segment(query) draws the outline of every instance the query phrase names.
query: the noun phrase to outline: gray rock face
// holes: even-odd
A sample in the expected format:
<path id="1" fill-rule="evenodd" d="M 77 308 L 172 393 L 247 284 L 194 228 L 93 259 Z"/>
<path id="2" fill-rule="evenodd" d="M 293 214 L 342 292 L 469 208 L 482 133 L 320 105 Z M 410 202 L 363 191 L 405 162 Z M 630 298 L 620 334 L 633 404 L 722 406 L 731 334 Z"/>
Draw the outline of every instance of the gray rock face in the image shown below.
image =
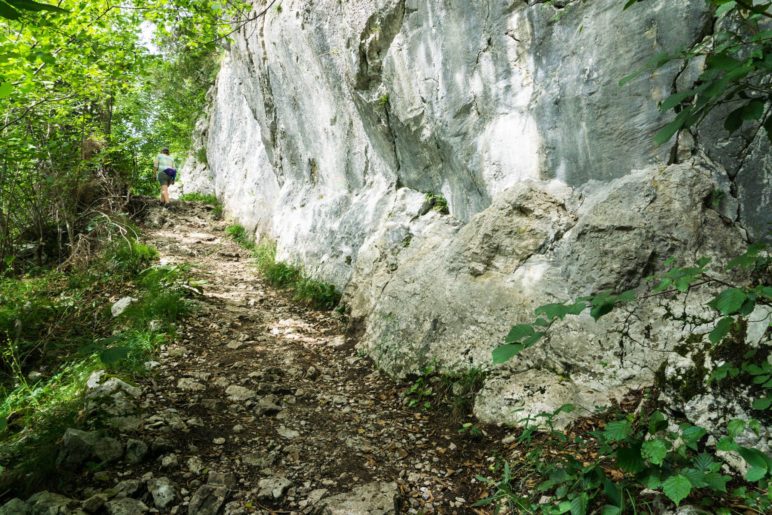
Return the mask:
<path id="1" fill-rule="evenodd" d="M 403 377 L 435 359 L 443 370 L 492 369 L 490 353 L 513 323 L 528 321 L 536 305 L 564 301 L 603 289 L 624 289 L 634 286 L 671 255 L 689 261 L 706 254 L 720 261 L 743 247 L 743 231 L 732 224 L 739 219 L 755 238 L 770 211 L 768 142 L 759 140 L 737 151 L 747 155 L 740 170 L 703 149 L 716 147 L 725 135 L 705 129 L 658 148 L 651 138 L 673 115 L 659 112 L 656 103 L 698 75 L 676 63 L 621 87 L 618 81 L 659 51 L 685 47 L 702 40 L 711 27 L 703 0 L 641 2 L 623 13 L 619 0 L 584 2 L 421 2 L 414 0 L 316 1 L 312 10 L 301 0 L 284 0 L 281 10 L 273 10 L 238 35 L 223 64 L 197 137 L 200 145 L 182 172 L 185 191 L 216 192 L 228 212 L 259 239 L 276 240 L 279 259 L 301 264 L 311 275 L 345 289 L 345 300 L 363 329 L 362 347 L 390 374 Z M 571 401 L 589 409 L 648 381 L 684 328 L 631 325 L 635 337 L 651 334 L 657 353 L 631 341 L 619 348 L 620 315 L 612 315 L 595 325 L 587 316 L 563 322 L 554 336 L 513 363 L 495 370 L 477 403 L 477 414 L 486 420 L 512 422 Z M 446 197 L 451 215 L 430 210 L 425 193 Z M 642 308 L 647 316 L 660 317 L 674 307 L 652 301 Z"/>

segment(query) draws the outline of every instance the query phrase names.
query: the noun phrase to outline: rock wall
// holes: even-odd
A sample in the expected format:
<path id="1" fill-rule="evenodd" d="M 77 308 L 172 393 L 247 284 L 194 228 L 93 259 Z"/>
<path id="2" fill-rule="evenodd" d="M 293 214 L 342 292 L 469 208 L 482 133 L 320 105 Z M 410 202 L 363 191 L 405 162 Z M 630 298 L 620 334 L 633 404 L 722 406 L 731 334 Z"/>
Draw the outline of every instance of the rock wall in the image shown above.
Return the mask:
<path id="1" fill-rule="evenodd" d="M 302 264 L 312 275 L 342 288 L 353 319 L 361 324 L 363 348 L 390 374 L 403 377 L 433 360 L 446 369 L 491 368 L 490 353 L 511 324 L 528 319 L 536 305 L 605 289 L 633 287 L 668 256 L 714 256 L 718 261 L 744 247 L 745 229 L 758 238 L 769 221 L 770 154 L 767 139 L 754 136 L 724 145 L 745 157 L 738 163 L 715 151 L 724 135 L 716 128 L 681 137 L 670 145 L 655 147 L 652 136 L 670 117 L 659 112 L 655 103 L 695 77 L 695 69 L 676 63 L 621 87 L 618 81 L 660 50 L 686 47 L 710 34 L 711 22 L 703 0 L 652 0 L 623 11 L 621 0 L 570 1 L 462 0 L 287 0 L 241 30 L 224 59 L 206 119 L 197 136 L 206 151 L 206 164 L 191 158 L 182 174 L 186 191 L 215 191 L 229 214 L 260 238 L 277 241 L 279 258 Z M 496 368 L 478 402 L 477 412 L 484 419 L 514 422 L 522 415 L 573 401 L 589 409 L 648 381 L 686 327 L 625 327 L 638 343 L 621 344 L 614 334 L 625 320 L 611 317 L 597 326 L 582 318 L 567 323 L 555 337 L 512 365 Z M 432 210 L 427 192 L 447 198 L 450 215 Z M 645 308 L 652 316 L 675 307 L 652 303 Z M 720 206 L 709 204 L 722 191 Z"/>

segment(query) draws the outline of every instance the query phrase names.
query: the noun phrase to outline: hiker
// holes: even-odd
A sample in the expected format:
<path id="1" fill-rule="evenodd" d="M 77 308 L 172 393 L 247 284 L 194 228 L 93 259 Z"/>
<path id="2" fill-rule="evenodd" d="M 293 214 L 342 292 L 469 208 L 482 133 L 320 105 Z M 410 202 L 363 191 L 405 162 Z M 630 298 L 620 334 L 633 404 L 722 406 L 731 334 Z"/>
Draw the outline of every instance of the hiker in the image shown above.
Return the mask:
<path id="1" fill-rule="evenodd" d="M 170 202 L 168 187 L 173 184 L 176 177 L 176 164 L 174 158 L 170 156 L 169 148 L 163 148 L 161 152 L 154 160 L 154 170 L 161 187 L 161 200 L 164 205 L 168 206 Z"/>

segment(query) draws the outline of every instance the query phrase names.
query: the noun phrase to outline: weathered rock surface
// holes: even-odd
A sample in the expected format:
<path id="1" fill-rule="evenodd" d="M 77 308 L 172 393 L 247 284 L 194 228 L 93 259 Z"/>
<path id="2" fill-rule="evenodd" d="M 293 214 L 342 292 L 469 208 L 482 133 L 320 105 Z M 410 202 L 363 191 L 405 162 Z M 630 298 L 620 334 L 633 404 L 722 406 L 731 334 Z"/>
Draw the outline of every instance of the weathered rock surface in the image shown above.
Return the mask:
<path id="1" fill-rule="evenodd" d="M 399 513 L 399 490 L 396 483 L 370 483 L 356 488 L 350 492 L 329 497 L 320 501 L 321 513 L 325 515 L 344 515 L 348 514 L 375 515 L 385 515 Z"/>
<path id="2" fill-rule="evenodd" d="M 239 34 L 223 62 L 207 118 L 199 124 L 199 148 L 182 173 L 186 191 L 216 192 L 230 215 L 260 238 L 276 239 L 279 259 L 297 262 L 316 277 L 345 289 L 345 299 L 365 335 L 361 345 L 391 376 L 406 376 L 435 359 L 444 370 L 491 369 L 490 352 L 513 323 L 528 321 L 536 306 L 607 289 L 632 288 L 671 255 L 689 261 L 706 254 L 719 262 L 744 246 L 744 232 L 735 224 L 738 220 L 758 239 L 770 217 L 769 142 L 753 135 L 726 145 L 726 153 L 744 157 L 733 164 L 720 151 L 724 131 L 707 127 L 658 148 L 651 138 L 672 115 L 660 113 L 655 102 L 688 85 L 699 73 L 676 62 L 621 87 L 618 81 L 659 51 L 689 46 L 711 33 L 709 13 L 703 0 L 643 2 L 623 12 L 617 0 L 582 2 L 499 2 L 434 3 L 409 0 L 317 1 L 312 8 L 299 0 L 288 0 Z M 595 323 L 585 316 L 559 324 L 554 336 L 506 367 L 496 368 L 477 403 L 476 413 L 486 421 L 511 422 L 571 402 L 591 409 L 651 381 L 655 371 L 687 328 L 634 322 L 629 328 L 621 313 Z M 653 300 L 641 308 L 645 316 L 660 317 L 675 306 Z M 424 193 L 444 195 L 451 215 L 432 210 Z M 692 297 L 689 310 L 705 301 L 705 293 Z M 708 198 L 723 198 L 713 209 Z M 619 331 L 631 336 L 620 344 Z"/>
<path id="3" fill-rule="evenodd" d="M 101 462 L 111 462 L 120 458 L 123 454 L 123 444 L 118 440 L 110 437 L 106 437 L 97 432 L 91 432 L 68 428 L 63 437 L 63 443 L 57 461 L 59 467 L 74 470 L 92 459 Z"/>

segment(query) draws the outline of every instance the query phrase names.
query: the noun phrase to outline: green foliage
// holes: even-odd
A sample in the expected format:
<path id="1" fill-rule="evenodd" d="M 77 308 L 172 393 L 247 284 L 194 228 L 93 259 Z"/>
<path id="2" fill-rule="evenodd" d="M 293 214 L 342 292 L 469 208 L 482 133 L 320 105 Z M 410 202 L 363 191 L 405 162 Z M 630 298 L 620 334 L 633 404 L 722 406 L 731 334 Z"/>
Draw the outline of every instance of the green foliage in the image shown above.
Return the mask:
<path id="1" fill-rule="evenodd" d="M 772 118 L 768 104 L 772 94 L 767 78 L 772 71 L 772 31 L 768 30 L 769 26 L 771 2 L 747 0 L 705 0 L 714 10 L 715 31 L 705 40 L 686 50 L 665 52 L 652 58 L 644 68 L 621 80 L 623 84 L 636 78 L 646 71 L 654 71 L 674 60 L 693 61 L 704 60 L 703 70 L 691 90 L 677 91 L 660 103 L 660 108 L 663 112 L 672 110 L 675 114 L 674 119 L 662 128 L 655 136 L 655 143 L 663 144 L 680 130 L 697 125 L 705 119 L 708 114 L 720 106 L 725 106 L 731 110 L 724 120 L 724 129 L 730 133 L 737 132 L 747 121 L 764 130 L 772 142 Z M 625 9 L 644 0 L 627 0 Z"/>
<path id="2" fill-rule="evenodd" d="M 429 204 L 432 210 L 445 215 L 449 214 L 449 205 L 447 199 L 439 193 L 427 192 L 425 195 L 425 199 Z"/>
<path id="3" fill-rule="evenodd" d="M 379 105 L 385 107 L 389 105 L 389 95 L 387 94 L 383 94 L 385 95 L 380 96 L 378 100 Z"/>
<path id="4" fill-rule="evenodd" d="M 334 286 L 311 278 L 299 267 L 276 260 L 276 246 L 267 242 L 256 246 L 249 238 L 244 227 L 237 225 L 232 225 L 226 228 L 226 233 L 240 245 L 250 251 L 263 278 L 270 284 L 277 287 L 291 290 L 295 300 L 305 303 L 318 309 L 331 310 L 340 304 L 341 296 Z"/>
<path id="5" fill-rule="evenodd" d="M 434 377 L 435 369 L 435 365 L 428 365 L 421 370 L 416 378 L 403 394 L 403 397 L 407 406 L 412 408 L 417 407 L 427 410 L 432 408 L 432 404 L 431 400 L 435 394 L 432 384 Z"/>
<path id="6" fill-rule="evenodd" d="M 144 269 L 151 263 L 158 259 L 158 253 L 155 248 L 132 239 L 119 241 L 109 247 L 107 253 L 106 258 L 112 269 L 120 273 L 133 275 L 138 273 Z"/>
<path id="7" fill-rule="evenodd" d="M 736 439 L 747 429 L 759 433 L 762 424 L 757 420 L 733 420 L 727 426 L 726 433 L 714 450 L 737 452 L 749 466 L 744 480 L 754 485 L 757 490 L 745 488 L 728 492 L 726 487 L 732 478 L 721 473 L 721 463 L 705 444 L 707 432 L 701 427 L 683 423 L 676 432 L 661 411 L 645 411 L 607 421 L 602 428 L 574 438 L 575 453 L 546 463 L 542 460 L 547 443 L 541 442 L 530 451 L 525 469 L 547 479 L 535 490 L 540 494 L 549 494 L 555 500 L 547 505 L 537 505 L 535 499 L 502 488 L 500 481 L 487 480 L 487 484 L 499 488 L 487 500 L 506 498 L 521 509 L 544 513 L 563 513 L 571 504 L 577 513 L 588 513 L 588 504 L 603 508 L 603 513 L 624 513 L 633 497 L 623 494 L 646 488 L 659 491 L 676 506 L 694 495 L 712 505 L 718 502 L 743 503 L 760 511 L 770 510 L 772 499 L 767 494 L 772 473 L 772 461 L 761 452 L 738 443 Z M 667 270 L 658 277 L 649 277 L 641 288 L 617 294 L 604 292 L 569 303 L 553 303 L 536 308 L 534 322 L 514 325 L 501 345 L 493 351 L 493 362 L 505 362 L 549 335 L 554 324 L 568 316 L 577 316 L 589 310 L 589 315 L 596 320 L 622 305 L 630 305 L 634 313 L 637 300 L 641 297 L 687 295 L 693 288 L 708 286 L 718 287 L 718 291 L 708 304 L 715 312 L 714 326 L 703 343 L 716 361 L 724 361 L 710 373 L 695 377 L 706 387 L 712 385 L 720 387 L 723 380 L 738 382 L 756 396 L 751 407 L 767 420 L 772 400 L 772 366 L 768 359 L 768 351 L 757 349 L 733 351 L 730 345 L 743 341 L 746 319 L 758 304 L 772 304 L 771 289 L 766 283 L 770 258 L 761 245 L 752 245 L 747 252 L 729 262 L 729 269 L 745 271 L 745 282 L 732 285 L 715 278 L 708 269 L 709 259 L 701 259 L 692 267 L 675 267 L 673 260 L 666 261 Z M 568 441 L 565 435 L 552 429 L 552 420 L 562 409 L 550 414 L 541 414 L 549 429 L 548 436 L 553 445 L 565 445 Z M 518 441 L 533 446 L 536 428 L 528 421 Z M 603 470 L 610 467 L 623 471 L 622 479 L 609 477 Z M 586 454 L 590 448 L 595 456 L 589 465 L 578 457 Z"/>
<path id="8" fill-rule="evenodd" d="M 0 281 L 0 450 L 0 462 L 16 464 L 13 471 L 0 477 L 0 488 L 18 487 L 4 483 L 20 476 L 26 488 L 34 488 L 38 479 L 46 477 L 53 470 L 57 441 L 66 427 L 76 427 L 84 422 L 77 418 L 86 381 L 93 372 L 103 370 L 127 378 L 145 372 L 145 364 L 175 332 L 175 322 L 192 308 L 186 297 L 197 290 L 188 280 L 188 268 L 179 266 L 154 266 L 155 250 L 132 239 L 120 239 L 105 247 L 101 259 L 92 262 L 88 269 L 66 275 L 53 271 L 36 277 L 8 278 Z M 138 299 L 117 318 L 112 317 L 110 309 L 115 293 L 121 291 Z"/>

